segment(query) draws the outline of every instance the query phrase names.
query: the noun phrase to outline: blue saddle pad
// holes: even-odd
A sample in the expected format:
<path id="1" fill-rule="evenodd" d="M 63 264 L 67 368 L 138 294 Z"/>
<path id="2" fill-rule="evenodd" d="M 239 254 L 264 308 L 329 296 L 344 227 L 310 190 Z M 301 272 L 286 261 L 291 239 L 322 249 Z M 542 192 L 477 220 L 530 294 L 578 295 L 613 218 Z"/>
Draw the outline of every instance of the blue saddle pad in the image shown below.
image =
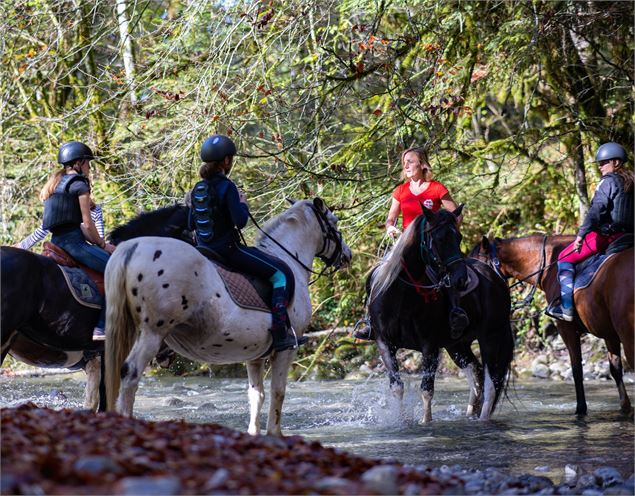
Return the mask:
<path id="1" fill-rule="evenodd" d="M 94 282 L 79 268 L 74 268 L 58 265 L 60 268 L 75 299 L 81 304 L 90 308 L 101 309 L 104 303 L 104 299 L 98 290 Z"/>
<path id="2" fill-rule="evenodd" d="M 601 254 L 597 254 L 576 265 L 576 273 L 574 283 L 574 290 L 582 289 L 590 284 L 595 274 L 604 261 L 609 257 L 603 253 Z"/>

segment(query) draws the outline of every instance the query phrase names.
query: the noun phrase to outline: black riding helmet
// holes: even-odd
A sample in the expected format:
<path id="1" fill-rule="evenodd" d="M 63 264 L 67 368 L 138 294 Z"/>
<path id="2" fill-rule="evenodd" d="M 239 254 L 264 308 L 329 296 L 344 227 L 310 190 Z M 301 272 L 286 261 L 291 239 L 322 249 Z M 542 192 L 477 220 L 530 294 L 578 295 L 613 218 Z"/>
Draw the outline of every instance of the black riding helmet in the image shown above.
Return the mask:
<path id="1" fill-rule="evenodd" d="M 203 162 L 216 162 L 224 160 L 225 157 L 230 156 L 234 156 L 237 152 L 236 147 L 232 140 L 228 137 L 223 135 L 213 135 L 204 141 L 201 148 L 200 157 Z"/>
<path id="2" fill-rule="evenodd" d="M 603 160 L 619 159 L 624 163 L 627 159 L 626 153 L 623 147 L 617 143 L 612 142 L 608 142 L 601 145 L 598 149 L 596 155 L 596 162 L 605 161 Z"/>
<path id="3" fill-rule="evenodd" d="M 72 141 L 62 145 L 58 153 L 58 162 L 61 164 L 66 165 L 78 160 L 91 160 L 95 159 L 91 149 L 86 145 L 80 142 Z"/>

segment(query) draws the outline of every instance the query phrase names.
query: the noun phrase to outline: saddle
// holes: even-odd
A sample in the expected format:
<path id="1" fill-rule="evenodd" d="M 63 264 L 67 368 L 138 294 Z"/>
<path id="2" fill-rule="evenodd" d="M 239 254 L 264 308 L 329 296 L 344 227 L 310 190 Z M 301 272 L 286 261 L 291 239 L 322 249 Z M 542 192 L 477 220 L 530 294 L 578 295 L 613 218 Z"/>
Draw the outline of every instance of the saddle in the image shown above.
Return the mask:
<path id="1" fill-rule="evenodd" d="M 57 264 L 64 267 L 77 268 L 84 272 L 93 283 L 101 297 L 105 297 L 104 282 L 104 275 L 79 263 L 75 260 L 66 252 L 61 248 L 50 242 L 44 242 L 42 255 L 52 259 Z M 69 282 L 69 288 L 71 285 L 67 275 L 67 282 Z M 63 271 L 66 275 L 69 273 Z"/>
<path id="2" fill-rule="evenodd" d="M 225 286 L 233 301 L 238 305 L 244 308 L 271 312 L 271 308 L 272 288 L 269 282 L 254 276 L 240 272 L 240 270 L 229 265 L 219 254 L 212 250 L 203 246 L 196 246 L 197 250 L 216 266 L 216 268 Z M 280 270 L 283 271 L 289 283 L 290 294 L 289 299 L 291 302 L 294 292 L 295 279 L 291 270 L 286 263 L 272 256 L 278 262 Z"/>

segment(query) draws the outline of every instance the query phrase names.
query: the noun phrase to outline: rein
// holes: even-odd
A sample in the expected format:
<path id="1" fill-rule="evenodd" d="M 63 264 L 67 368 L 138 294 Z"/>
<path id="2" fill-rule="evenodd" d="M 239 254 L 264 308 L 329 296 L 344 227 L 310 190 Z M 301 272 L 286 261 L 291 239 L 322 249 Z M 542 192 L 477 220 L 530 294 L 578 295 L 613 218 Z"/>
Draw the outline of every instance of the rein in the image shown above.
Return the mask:
<path id="1" fill-rule="evenodd" d="M 334 267 L 334 273 L 337 269 L 334 264 L 341 255 L 342 251 L 341 234 L 334 229 L 325 217 L 323 213 L 319 212 L 315 207 L 311 206 L 312 210 L 316 216 L 323 235 L 323 244 L 321 249 L 316 255 L 324 261 L 325 265 L 321 272 L 316 272 L 306 265 L 295 255 L 274 238 L 262 229 L 254 217 L 249 213 L 250 218 L 256 227 L 261 232 L 272 241 L 293 259 L 303 268 L 310 273 L 318 276 L 308 283 L 309 286 L 316 282 L 330 267 Z M 326 248 L 329 240 L 333 240 L 336 244 L 336 248 L 333 254 L 330 258 L 326 258 L 325 255 L 320 255 Z M 323 227 L 326 223 L 326 229 Z"/>

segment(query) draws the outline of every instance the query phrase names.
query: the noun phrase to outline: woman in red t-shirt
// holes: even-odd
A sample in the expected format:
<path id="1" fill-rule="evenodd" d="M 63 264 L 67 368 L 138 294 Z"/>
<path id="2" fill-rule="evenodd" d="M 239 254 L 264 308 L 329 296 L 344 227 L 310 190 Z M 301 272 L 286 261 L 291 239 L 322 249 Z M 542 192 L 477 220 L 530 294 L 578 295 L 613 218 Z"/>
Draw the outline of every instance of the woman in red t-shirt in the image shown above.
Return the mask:
<path id="1" fill-rule="evenodd" d="M 421 204 L 436 213 L 441 207 L 453 211 L 458 207 L 445 186 L 439 182 L 432 180 L 432 173 L 427 154 L 423 148 L 416 147 L 405 150 L 400 158 L 403 168 L 401 178 L 406 181 L 395 189 L 392 196 L 392 202 L 385 225 L 387 234 L 394 237 L 401 233 L 396 226 L 400 212 L 403 214 L 402 226 L 405 230 L 415 218 L 422 213 Z"/>

